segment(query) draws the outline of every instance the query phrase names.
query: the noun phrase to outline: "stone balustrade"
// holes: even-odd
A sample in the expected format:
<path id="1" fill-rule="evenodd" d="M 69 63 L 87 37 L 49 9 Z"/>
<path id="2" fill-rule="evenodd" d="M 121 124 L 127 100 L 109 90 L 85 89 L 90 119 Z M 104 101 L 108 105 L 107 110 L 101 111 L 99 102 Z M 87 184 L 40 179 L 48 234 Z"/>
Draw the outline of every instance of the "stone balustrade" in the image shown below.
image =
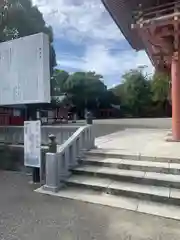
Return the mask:
<path id="1" fill-rule="evenodd" d="M 93 127 L 89 125 L 81 127 L 71 136 L 71 137 L 60 146 L 57 153 L 46 153 L 46 184 L 44 185 L 44 189 L 51 191 L 56 192 L 59 190 L 62 185 L 64 180 L 70 176 L 70 170 L 77 166 L 78 162 L 78 158 L 82 158 L 84 150 L 89 150 L 95 147 L 95 140 L 93 132 Z"/>
<path id="2" fill-rule="evenodd" d="M 64 143 L 68 138 L 72 136 L 75 131 L 80 127 L 77 126 L 42 126 L 41 131 L 41 144 L 43 145 L 47 145 L 49 142 L 49 134 L 52 134 L 56 136 L 57 144 L 60 145 Z M 23 145 L 24 143 L 24 127 L 22 126 L 0 126 L 0 144 Z"/>

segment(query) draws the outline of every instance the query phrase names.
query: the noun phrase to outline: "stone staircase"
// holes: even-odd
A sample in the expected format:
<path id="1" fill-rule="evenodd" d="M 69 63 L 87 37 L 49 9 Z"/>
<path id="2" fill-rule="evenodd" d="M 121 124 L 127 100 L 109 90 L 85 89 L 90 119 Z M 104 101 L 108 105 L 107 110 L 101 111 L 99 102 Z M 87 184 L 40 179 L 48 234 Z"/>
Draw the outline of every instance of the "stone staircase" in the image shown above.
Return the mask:
<path id="1" fill-rule="evenodd" d="M 95 149 L 87 153 L 85 157 L 79 161 L 79 166 L 72 170 L 72 176 L 65 181 L 65 188 L 59 192 L 60 196 L 99 204 L 128 209 L 140 212 L 153 214 L 171 218 L 180 219 L 180 193 L 180 164 L 177 159 L 170 159 L 161 158 L 157 159 L 149 157 L 140 157 L 133 155 L 107 154 L 98 149 Z"/>

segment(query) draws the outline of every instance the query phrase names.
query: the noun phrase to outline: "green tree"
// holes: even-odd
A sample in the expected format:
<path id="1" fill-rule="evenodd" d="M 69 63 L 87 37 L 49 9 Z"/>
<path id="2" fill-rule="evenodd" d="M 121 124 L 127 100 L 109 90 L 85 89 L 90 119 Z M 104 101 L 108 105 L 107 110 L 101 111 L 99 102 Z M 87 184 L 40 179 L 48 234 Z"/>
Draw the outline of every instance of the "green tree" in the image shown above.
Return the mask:
<path id="1" fill-rule="evenodd" d="M 56 65 L 56 57 L 54 49 L 52 44 L 53 40 L 53 33 L 52 28 L 47 26 L 43 18 L 42 14 L 38 9 L 36 6 L 33 6 L 31 0 L 6 0 L 0 7 L 0 42 L 7 41 L 15 38 L 22 37 L 42 32 L 46 33 L 49 37 L 50 41 L 50 68 L 51 74 L 52 76 L 54 66 Z"/>
<path id="2" fill-rule="evenodd" d="M 61 94 L 65 92 L 65 87 L 64 87 L 69 76 L 69 73 L 63 70 L 55 69 L 54 72 L 53 77 L 51 81 L 52 93 L 53 96 L 58 96 L 63 95 Z"/>
<path id="3" fill-rule="evenodd" d="M 104 78 L 100 75 L 93 72 L 77 72 L 75 73 L 70 75 L 66 81 L 64 85 L 64 89 L 68 95 L 71 99 L 72 103 L 77 107 L 77 111 L 81 112 L 80 115 L 84 115 L 84 109 L 87 108 L 93 110 L 97 108 L 99 103 L 99 99 L 101 95 L 107 92 L 107 88 L 104 84 L 102 80 Z"/>
<path id="4" fill-rule="evenodd" d="M 162 102 L 162 103 L 167 100 L 169 101 L 170 95 L 170 78 L 167 74 L 158 72 L 156 72 L 153 76 L 151 82 L 151 87 L 153 95 L 152 96 L 153 101 L 158 102 Z"/>
<path id="5" fill-rule="evenodd" d="M 110 89 L 116 98 L 121 108 L 121 113 L 123 116 L 127 116 L 131 115 L 130 116 L 134 114 L 130 113 L 130 112 L 127 105 L 126 104 L 126 93 L 124 85 L 124 83 L 123 83 L 116 85 L 114 88 Z"/>
<path id="6" fill-rule="evenodd" d="M 142 71 L 138 69 L 133 69 L 135 70 L 130 70 L 130 71 L 123 75 L 123 82 L 120 87 L 121 95 L 121 101 L 122 105 L 126 106 L 126 107 L 131 115 L 137 117 L 142 117 L 147 115 L 148 114 L 151 103 L 151 97 L 150 84 L 147 78 L 143 75 Z"/>
<path id="7" fill-rule="evenodd" d="M 171 107 L 170 106 L 170 76 L 165 73 L 159 72 L 155 72 L 155 73 L 152 78 L 151 83 L 152 100 L 154 105 L 156 108 L 156 112 L 160 114 L 160 116 L 164 116 L 168 115 L 168 112 Z"/>

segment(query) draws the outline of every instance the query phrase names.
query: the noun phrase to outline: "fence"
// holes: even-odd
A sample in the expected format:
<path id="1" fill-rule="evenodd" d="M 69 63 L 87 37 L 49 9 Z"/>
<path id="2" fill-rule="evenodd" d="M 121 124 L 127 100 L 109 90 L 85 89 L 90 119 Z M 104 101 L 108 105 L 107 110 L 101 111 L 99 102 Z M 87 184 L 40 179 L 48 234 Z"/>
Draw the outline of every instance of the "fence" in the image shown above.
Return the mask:
<path id="1" fill-rule="evenodd" d="M 57 144 L 59 145 L 63 144 L 66 140 L 72 136 L 75 131 L 80 127 L 76 126 L 52 126 L 54 127 L 48 126 L 42 126 L 41 131 L 41 144 L 43 145 L 47 145 L 49 142 L 49 134 L 53 134 L 55 135 L 57 140 Z M 7 144 L 17 145 L 22 144 L 20 145 L 24 144 L 24 127 L 22 126 L 0 126 L 0 143 Z"/>
<path id="2" fill-rule="evenodd" d="M 89 150 L 94 147 L 94 140 L 95 140 L 93 132 L 93 127 L 89 125 L 83 127 L 81 127 L 65 142 L 59 148 L 57 153 L 46 153 L 46 183 L 43 188 L 49 191 L 57 192 L 60 188 L 62 185 L 64 180 L 70 176 L 70 170 L 77 166 L 78 162 L 78 158 L 82 158 L 84 150 Z"/>

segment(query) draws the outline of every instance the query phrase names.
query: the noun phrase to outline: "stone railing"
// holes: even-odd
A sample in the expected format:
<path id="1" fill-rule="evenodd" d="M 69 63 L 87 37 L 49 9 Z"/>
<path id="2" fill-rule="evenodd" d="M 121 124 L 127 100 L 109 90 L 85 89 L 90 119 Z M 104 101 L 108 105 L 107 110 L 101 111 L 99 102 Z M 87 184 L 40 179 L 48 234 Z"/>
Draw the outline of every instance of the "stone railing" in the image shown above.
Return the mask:
<path id="1" fill-rule="evenodd" d="M 57 192 L 60 188 L 62 185 L 64 180 L 70 176 L 70 170 L 76 167 L 78 163 L 78 158 L 82 157 L 85 150 L 89 150 L 95 147 L 94 142 L 95 140 L 93 132 L 93 126 L 87 125 L 88 126 L 81 127 L 63 144 L 59 148 L 57 153 L 46 153 L 46 183 L 43 188 L 49 191 Z"/>
<path id="2" fill-rule="evenodd" d="M 80 127 L 76 126 L 42 126 L 41 131 L 41 144 L 43 145 L 47 145 L 49 142 L 49 134 L 52 134 L 56 136 L 57 144 L 60 145 L 62 144 L 73 135 L 73 133 Z M 23 145 L 24 143 L 24 127 L 22 126 L 17 127 L 13 126 L 0 126 L 0 144 Z"/>

